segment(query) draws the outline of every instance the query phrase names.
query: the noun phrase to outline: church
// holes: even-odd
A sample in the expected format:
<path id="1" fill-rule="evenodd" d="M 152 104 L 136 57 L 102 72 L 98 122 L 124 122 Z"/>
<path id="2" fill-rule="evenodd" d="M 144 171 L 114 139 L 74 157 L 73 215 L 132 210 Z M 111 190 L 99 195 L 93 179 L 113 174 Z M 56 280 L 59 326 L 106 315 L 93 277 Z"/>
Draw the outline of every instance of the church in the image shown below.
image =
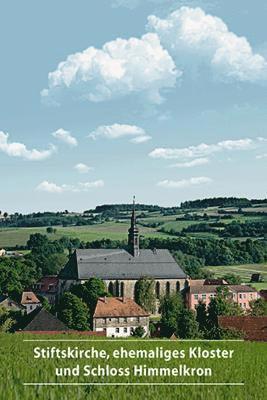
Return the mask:
<path id="1" fill-rule="evenodd" d="M 136 221 L 136 216 L 135 203 L 134 201 L 131 219 L 131 225 L 128 231 L 128 249 L 78 249 L 73 253 L 65 266 L 61 271 L 59 275 L 59 293 L 69 290 L 70 286 L 74 284 L 84 283 L 92 277 L 96 277 L 102 279 L 105 283 L 108 292 L 115 296 L 122 297 L 135 298 L 135 285 L 138 280 L 143 277 L 151 278 L 155 280 L 155 293 L 157 298 L 172 293 L 177 293 L 185 288 L 187 276 L 176 262 L 169 251 L 165 249 L 139 249 L 139 231 Z"/>

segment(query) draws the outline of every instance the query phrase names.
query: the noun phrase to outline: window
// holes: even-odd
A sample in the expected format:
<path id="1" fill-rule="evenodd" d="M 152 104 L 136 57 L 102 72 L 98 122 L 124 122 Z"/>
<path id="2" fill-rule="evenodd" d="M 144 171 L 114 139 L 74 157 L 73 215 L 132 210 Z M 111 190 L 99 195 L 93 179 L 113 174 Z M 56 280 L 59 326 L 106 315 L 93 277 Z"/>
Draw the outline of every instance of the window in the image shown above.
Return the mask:
<path id="1" fill-rule="evenodd" d="M 251 300 L 253 298 L 253 294 L 251 292 L 250 297 Z"/>
<path id="2" fill-rule="evenodd" d="M 243 297 L 244 298 L 246 298 L 246 294 L 244 292 Z"/>
<path id="3" fill-rule="evenodd" d="M 124 328 L 124 333 L 127 333 L 127 327 Z"/>
<path id="4" fill-rule="evenodd" d="M 180 282 L 176 282 L 176 292 L 178 293 L 180 290 Z"/>
<path id="5" fill-rule="evenodd" d="M 246 308 L 246 303 L 243 304 L 244 308 Z"/>
<path id="6" fill-rule="evenodd" d="M 33 308 L 33 306 L 31 305 L 29 307 L 31 311 Z"/>
<path id="7" fill-rule="evenodd" d="M 120 329 L 118 328 L 116 328 L 116 333 L 119 333 L 120 331 Z"/>
<path id="8" fill-rule="evenodd" d="M 113 321 L 112 320 L 112 318 L 109 318 L 109 322 Z"/>
<path id="9" fill-rule="evenodd" d="M 206 300 L 206 294 L 202 294 L 202 300 Z"/>
<path id="10" fill-rule="evenodd" d="M 133 331 L 134 333 L 134 328 L 132 326 L 130 329 L 131 334 Z"/>
<path id="11" fill-rule="evenodd" d="M 242 299 L 242 293 L 240 293 L 239 296 L 240 299 Z"/>
<path id="12" fill-rule="evenodd" d="M 156 289 L 155 287 L 156 293 L 156 297 L 159 298 L 160 296 L 160 282 L 157 281 L 156 284 Z"/>
<path id="13" fill-rule="evenodd" d="M 195 300 L 198 300 L 198 294 L 195 294 L 194 297 Z"/>
<path id="14" fill-rule="evenodd" d="M 166 285 L 166 295 L 169 295 L 170 293 L 170 282 L 167 282 Z"/>
<path id="15" fill-rule="evenodd" d="M 124 318 L 124 322 L 127 323 L 127 318 Z"/>

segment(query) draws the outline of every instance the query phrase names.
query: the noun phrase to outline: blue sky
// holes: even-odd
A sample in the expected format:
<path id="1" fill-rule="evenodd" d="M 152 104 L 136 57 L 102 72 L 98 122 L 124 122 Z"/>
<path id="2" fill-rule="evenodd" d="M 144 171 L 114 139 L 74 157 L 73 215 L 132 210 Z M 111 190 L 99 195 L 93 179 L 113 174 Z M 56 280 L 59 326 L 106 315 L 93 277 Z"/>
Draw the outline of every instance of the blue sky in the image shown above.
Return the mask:
<path id="1" fill-rule="evenodd" d="M 104 203 L 129 202 L 135 193 L 138 202 L 177 206 L 183 200 L 215 196 L 245 196 L 251 198 L 266 197 L 267 130 L 266 126 L 267 46 L 266 28 L 267 6 L 264 2 L 200 0 L 121 0 L 90 2 L 83 0 L 72 2 L 48 0 L 44 2 L 11 0 L 0 5 L 1 22 L 0 27 L 1 67 L 0 82 L 0 167 L 2 180 L 0 209 L 9 212 L 26 212 L 42 210 L 84 210 Z"/>

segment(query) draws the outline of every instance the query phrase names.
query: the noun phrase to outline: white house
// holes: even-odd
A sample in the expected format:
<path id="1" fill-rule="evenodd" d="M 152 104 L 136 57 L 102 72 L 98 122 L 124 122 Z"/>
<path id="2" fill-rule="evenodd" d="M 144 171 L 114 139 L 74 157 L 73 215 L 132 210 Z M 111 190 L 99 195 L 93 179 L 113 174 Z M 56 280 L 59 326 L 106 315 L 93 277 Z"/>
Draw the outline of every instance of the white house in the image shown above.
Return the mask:
<path id="1" fill-rule="evenodd" d="M 93 317 L 93 330 L 97 332 L 105 332 L 107 337 L 129 337 L 135 329 L 140 326 L 144 328 L 145 335 L 149 334 L 149 313 L 142 309 L 135 301 L 130 298 L 120 297 L 105 297 L 100 299 L 99 297 Z"/>

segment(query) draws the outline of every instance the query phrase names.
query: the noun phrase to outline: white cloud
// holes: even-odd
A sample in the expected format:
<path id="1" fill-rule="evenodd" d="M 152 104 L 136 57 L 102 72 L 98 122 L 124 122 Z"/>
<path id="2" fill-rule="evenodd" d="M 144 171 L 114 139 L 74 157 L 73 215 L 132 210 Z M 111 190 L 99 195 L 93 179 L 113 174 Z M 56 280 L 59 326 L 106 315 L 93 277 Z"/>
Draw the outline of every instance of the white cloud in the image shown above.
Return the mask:
<path id="1" fill-rule="evenodd" d="M 1 151 L 5 153 L 9 156 L 15 157 L 19 157 L 32 161 L 41 161 L 48 158 L 56 151 L 56 147 L 50 144 L 50 148 L 46 150 L 27 149 L 26 145 L 22 143 L 16 142 L 10 142 L 8 141 L 9 137 L 9 134 L 4 132 L 0 131 L 0 151 Z"/>
<path id="2" fill-rule="evenodd" d="M 204 157 L 211 154 L 222 151 L 245 150 L 249 150 L 257 147 L 257 143 L 251 139 L 247 138 L 246 139 L 232 140 L 227 140 L 219 142 L 215 144 L 208 144 L 202 143 L 196 146 L 191 146 L 184 148 L 157 148 L 150 152 L 149 156 L 153 158 L 174 159 L 188 159 L 198 157 Z"/>
<path id="3" fill-rule="evenodd" d="M 112 125 L 104 125 L 100 126 L 95 130 L 88 135 L 89 138 L 96 139 L 99 137 L 103 137 L 109 139 L 117 139 L 125 137 L 129 137 L 134 136 L 131 142 L 136 143 L 142 143 L 147 141 L 151 138 L 144 129 L 134 125 L 118 124 L 116 123 Z"/>
<path id="4" fill-rule="evenodd" d="M 254 81 L 267 79 L 267 63 L 264 57 L 260 54 L 254 53 L 248 40 L 244 37 L 238 36 L 229 30 L 226 24 L 220 18 L 207 14 L 200 8 L 182 7 L 168 15 L 166 19 L 162 19 L 154 15 L 148 16 L 148 29 L 156 32 L 159 36 L 162 44 L 176 59 L 177 65 L 188 68 L 192 65 L 200 64 L 207 64 L 219 77 L 234 79 L 241 81 Z"/>
<path id="5" fill-rule="evenodd" d="M 189 168 L 197 166 L 204 165 L 209 163 L 209 159 L 207 158 L 195 158 L 197 159 L 193 159 L 195 160 L 179 163 L 178 163 L 171 165 L 171 167 L 182 168 Z"/>
<path id="6" fill-rule="evenodd" d="M 74 168 L 80 173 L 87 173 L 94 168 L 90 167 L 87 165 L 83 163 L 79 163 L 75 165 Z"/>
<path id="7" fill-rule="evenodd" d="M 71 185 L 65 185 L 67 184 L 58 185 L 52 182 L 44 181 L 39 184 L 36 188 L 37 191 L 40 191 L 52 193 L 75 192 L 83 192 L 87 191 L 92 188 L 99 188 L 104 186 L 104 181 L 102 180 L 96 180 L 98 181 L 86 182 L 81 182 L 76 185 L 77 186 Z"/>
<path id="8" fill-rule="evenodd" d="M 152 137 L 148 135 L 143 135 L 145 136 L 139 136 L 134 138 L 130 140 L 133 143 L 138 144 L 146 142 L 152 139 Z"/>
<path id="9" fill-rule="evenodd" d="M 265 153 L 263 154 L 258 155 L 257 154 L 256 159 L 262 159 L 267 158 L 267 153 Z"/>
<path id="10" fill-rule="evenodd" d="M 65 61 L 60 62 L 57 68 L 54 72 L 50 72 L 48 78 L 48 89 L 44 89 L 41 93 L 44 99 L 50 100 L 54 101 L 55 98 L 60 98 L 62 90 L 68 90 L 74 97 L 96 102 L 122 97 L 131 93 L 134 94 L 141 93 L 145 94 L 148 100 L 154 103 L 160 103 L 162 98 L 160 93 L 161 89 L 168 88 L 175 86 L 177 77 L 181 76 L 182 72 L 177 70 L 173 60 L 167 51 L 161 45 L 158 36 L 154 33 L 148 33 L 141 37 L 141 39 L 136 38 L 124 39 L 119 38 L 105 44 L 102 49 L 97 49 L 91 46 L 82 52 L 69 55 Z"/>
<path id="11" fill-rule="evenodd" d="M 61 141 L 71 146 L 77 146 L 78 143 L 76 138 L 72 136 L 70 132 L 65 130 L 61 128 L 56 131 L 52 133 L 52 136 Z"/>
<path id="12" fill-rule="evenodd" d="M 157 187 L 158 186 L 165 188 L 183 188 L 192 186 L 197 185 L 207 184 L 212 182 L 212 179 L 208 177 L 191 177 L 193 178 L 178 180 L 179 181 L 168 180 L 164 180 L 157 183 Z"/>

